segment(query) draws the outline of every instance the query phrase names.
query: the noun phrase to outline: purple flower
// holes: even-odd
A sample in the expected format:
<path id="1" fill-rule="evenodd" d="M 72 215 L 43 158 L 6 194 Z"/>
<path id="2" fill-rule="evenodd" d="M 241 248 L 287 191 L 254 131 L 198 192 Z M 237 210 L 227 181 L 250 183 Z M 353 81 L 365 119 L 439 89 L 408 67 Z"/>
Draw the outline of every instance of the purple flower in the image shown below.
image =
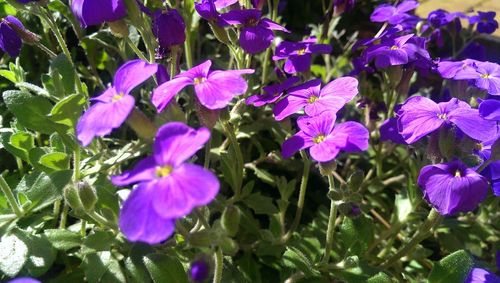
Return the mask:
<path id="1" fill-rule="evenodd" d="M 340 151 L 353 152 L 359 152 L 367 149 L 369 136 L 368 130 L 362 125 L 356 122 L 347 122 L 341 123 L 335 126 L 336 115 L 332 112 L 324 112 L 319 115 L 314 117 L 300 117 L 297 122 L 300 129 L 295 135 L 284 141 L 282 148 L 282 154 L 284 158 L 289 158 L 298 151 L 303 149 L 310 148 L 309 152 L 312 158 L 319 162 L 325 162 L 333 160 L 337 156 Z"/>
<path id="2" fill-rule="evenodd" d="M 6 283 L 40 283 L 42 282 L 38 280 L 33 278 L 27 277 L 18 277 L 20 278 L 16 278 L 9 281 Z"/>
<path id="3" fill-rule="evenodd" d="M 500 100 L 492 99 L 485 99 L 487 100 L 483 100 L 479 106 L 479 112 L 482 117 L 487 120 L 489 120 L 500 121 Z"/>
<path id="4" fill-rule="evenodd" d="M 336 112 L 342 108 L 345 104 L 352 100 L 354 96 L 358 94 L 358 80 L 352 77 L 341 77 L 327 84 L 321 90 L 321 80 L 317 79 L 309 81 L 293 88 L 288 91 L 289 95 L 278 102 L 274 108 L 274 113 L 276 120 L 280 121 L 289 116 L 304 108 L 305 113 L 309 116 L 315 116 L 325 111 L 329 111 Z"/>
<path id="5" fill-rule="evenodd" d="M 405 12 L 413 10 L 419 6 L 417 1 L 410 0 L 406 0 L 400 4 L 395 7 L 387 4 L 384 4 L 377 7 L 371 15 L 370 20 L 373 22 L 387 22 L 390 24 L 395 25 L 400 23 L 407 19 L 413 17 Z"/>
<path id="6" fill-rule="evenodd" d="M 473 268 L 469 273 L 467 278 L 465 279 L 464 283 L 500 283 L 500 277 L 499 277 L 494 273 L 482 268 Z"/>
<path id="7" fill-rule="evenodd" d="M 184 21 L 182 17 L 176 9 L 169 9 L 167 10 L 159 10 L 155 11 L 153 15 L 152 28 L 153 33 L 155 37 L 156 37 L 160 47 L 169 50 L 174 45 L 179 45 L 183 44 L 186 38 L 185 29 L 185 25 Z"/>
<path id="8" fill-rule="evenodd" d="M 178 75 L 171 80 L 160 85 L 153 91 L 152 101 L 159 113 L 165 108 L 173 97 L 184 88 L 189 85 L 194 85 L 196 95 L 200 103 L 208 109 L 220 109 L 226 107 L 233 97 L 245 93 L 247 89 L 247 83 L 242 77 L 243 74 L 250 74 L 255 71 L 250 69 L 219 71 L 210 71 L 212 61 L 208 60 L 203 63 L 194 67 L 193 68 Z"/>
<path id="9" fill-rule="evenodd" d="M 486 90 L 490 95 L 500 95 L 500 65 L 490 62 L 476 62 L 474 70 L 470 68 L 460 76 L 458 79 L 473 79 L 476 87 Z M 454 77 L 457 79 L 457 76 Z"/>
<path id="10" fill-rule="evenodd" d="M 478 61 L 469 59 L 466 59 L 462 61 L 442 61 L 438 63 L 437 69 L 440 74 L 443 78 L 450 79 L 460 80 L 465 79 L 471 79 L 472 77 L 471 72 L 475 72 L 476 64 L 477 66 Z"/>
<path id="11" fill-rule="evenodd" d="M 193 155 L 209 140 L 210 132 L 207 128 L 193 129 L 180 122 L 171 122 L 161 127 L 156 136 L 153 148 L 153 155 L 138 162 L 133 169 L 111 179 L 113 184 L 119 186 L 126 186 L 137 183 L 137 187 L 130 193 L 121 210 L 119 222 L 120 228 L 129 241 L 138 241 L 155 244 L 167 239 L 173 232 L 175 219 L 189 214 L 194 207 L 208 204 L 214 199 L 219 190 L 219 182 L 216 176 L 210 171 L 198 165 L 184 162 Z"/>
<path id="12" fill-rule="evenodd" d="M 190 278 L 195 282 L 201 282 L 208 278 L 210 270 L 210 266 L 209 265 L 205 260 L 204 261 L 203 259 L 192 262 L 190 268 Z"/>
<path id="13" fill-rule="evenodd" d="M 218 11 L 219 10 L 224 8 L 237 2 L 237 0 L 220 0 L 216 1 L 212 0 L 203 0 L 199 2 L 195 2 L 195 9 L 200 16 L 204 19 L 210 21 L 215 22 L 222 26 L 227 24 L 221 17 Z"/>
<path id="14" fill-rule="evenodd" d="M 280 83 L 271 85 L 263 87 L 264 94 L 254 95 L 247 98 L 245 102 L 248 105 L 252 104 L 257 107 L 276 102 L 283 94 L 287 90 L 295 84 L 301 80 L 297 77 L 291 77 Z"/>
<path id="15" fill-rule="evenodd" d="M 397 65 L 403 65 L 418 60 L 430 60 L 430 56 L 425 47 L 425 41 L 423 38 L 417 37 L 412 34 L 408 34 L 400 37 L 383 39 L 381 44 L 370 47 L 365 51 L 367 62 L 368 62 L 374 59 L 377 68 L 384 68 Z"/>
<path id="16" fill-rule="evenodd" d="M 230 25 L 242 25 L 239 38 L 240 46 L 247 52 L 251 54 L 256 54 L 265 50 L 270 46 L 272 41 L 274 38 L 273 30 L 277 30 L 285 32 L 289 32 L 288 30 L 267 18 L 261 18 L 262 11 L 256 9 L 248 9 L 244 10 L 233 10 L 220 16 Z"/>
<path id="17" fill-rule="evenodd" d="M 22 44 L 22 40 L 16 31 L 15 27 L 19 28 L 21 30 L 25 30 L 23 25 L 16 17 L 12 16 L 6 16 L 0 23 L 0 49 L 9 54 L 9 56 L 14 58 L 19 56 L 21 50 Z"/>
<path id="18" fill-rule="evenodd" d="M 388 119 L 381 124 L 380 129 L 380 141 L 390 141 L 397 144 L 407 144 L 404 139 L 398 131 L 397 122 L 397 118 L 392 117 Z"/>
<path id="19" fill-rule="evenodd" d="M 150 64 L 145 61 L 137 59 L 127 62 L 118 69 L 114 77 L 114 84 L 99 96 L 91 99 L 94 103 L 82 116 L 79 120 L 76 129 L 77 138 L 85 147 L 89 144 L 95 136 L 103 136 L 109 134 L 114 128 L 118 128 L 126 119 L 134 107 L 135 103 L 135 98 L 129 93 L 135 88 L 157 72 L 158 64 Z"/>
<path id="20" fill-rule="evenodd" d="M 312 37 L 300 42 L 292 42 L 284 41 L 279 44 L 276 48 L 275 54 L 273 57 L 273 61 L 282 60 L 286 59 L 284 67 L 285 72 L 290 74 L 294 74 L 298 72 L 305 72 L 309 71 L 311 66 L 312 54 L 320 53 L 325 54 L 330 53 L 332 50 L 331 46 L 327 44 L 316 44 L 316 38 Z"/>
<path id="21" fill-rule="evenodd" d="M 435 131 L 444 125 L 454 125 L 466 135 L 476 140 L 483 141 L 489 140 L 492 136 L 496 136 L 497 132 L 496 122 L 483 119 L 479 114 L 478 109 L 473 109 L 466 103 L 455 98 L 447 102 L 437 103 L 427 98 L 420 96 L 415 96 L 408 98 L 397 113 L 398 117 L 398 127 L 400 133 L 409 145 L 419 140 L 423 137 Z"/>
<path id="22" fill-rule="evenodd" d="M 469 17 L 469 24 L 473 24 L 477 23 L 477 31 L 480 33 L 492 34 L 499 26 L 498 22 L 495 20 L 496 12 L 492 11 L 488 12 L 480 12 L 479 10 L 478 15 Z"/>
<path id="23" fill-rule="evenodd" d="M 123 18 L 127 15 L 126 7 L 122 0 L 73 0 L 71 4 L 71 9 L 73 13 L 79 21 L 82 27 L 87 27 L 93 25 L 99 25 L 105 22 L 111 22 L 119 20 Z"/>
<path id="24" fill-rule="evenodd" d="M 480 172 L 483 176 L 490 180 L 492 187 L 493 192 L 495 196 L 500 196 L 500 161 L 494 161 L 488 165 L 484 170 Z M 494 144 L 497 140 L 498 136 L 488 141 L 476 144 L 476 147 L 473 153 L 479 156 L 485 161 L 491 158 L 492 152 L 492 148 Z"/>
<path id="25" fill-rule="evenodd" d="M 481 202 L 486 198 L 489 185 L 485 177 L 482 176 L 464 164 L 460 161 L 456 160 L 448 163 L 428 165 L 421 169 L 418 179 L 418 184 L 423 190 L 425 199 L 442 215 L 452 215 L 459 212 L 466 212 L 474 210 L 478 205 Z"/>
<path id="26" fill-rule="evenodd" d="M 463 13 L 459 12 L 456 12 L 450 13 L 442 9 L 438 9 L 429 13 L 427 20 L 430 25 L 435 28 L 439 28 L 447 25 L 454 21 L 454 20 L 458 18 L 462 18 L 466 17 Z"/>

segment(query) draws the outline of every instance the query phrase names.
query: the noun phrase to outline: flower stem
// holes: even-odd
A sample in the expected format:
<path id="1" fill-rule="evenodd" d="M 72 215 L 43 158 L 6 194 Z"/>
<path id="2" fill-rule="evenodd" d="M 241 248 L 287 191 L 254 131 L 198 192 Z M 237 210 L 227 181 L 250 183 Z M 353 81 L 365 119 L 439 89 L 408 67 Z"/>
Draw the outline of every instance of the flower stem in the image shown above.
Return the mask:
<path id="1" fill-rule="evenodd" d="M 19 205 L 10 187 L 3 177 L 4 176 L 0 175 L 0 188 L 5 196 L 14 213 L 15 213 L 17 217 L 22 217 L 24 213 L 22 208 Z"/>
<path id="2" fill-rule="evenodd" d="M 40 42 L 36 42 L 35 45 L 37 47 L 46 53 L 50 58 L 51 59 L 55 58 L 56 56 L 57 58 L 57 55 L 47 47 Z"/>
<path id="3" fill-rule="evenodd" d="M 145 61 L 149 61 L 148 60 L 145 56 L 132 41 L 128 36 L 126 39 L 125 39 L 129 46 L 139 58 Z"/>
<path id="4" fill-rule="evenodd" d="M 67 203 L 65 203 L 63 207 L 63 209 L 61 215 L 59 226 L 60 229 L 64 229 L 66 226 L 67 218 L 67 214 L 69 210 L 69 207 Z"/>
<path id="5" fill-rule="evenodd" d="M 219 247 L 214 255 L 215 270 L 214 271 L 213 283 L 220 283 L 222 279 L 223 263 L 223 256 L 222 252 L 220 248 Z"/>
<path id="6" fill-rule="evenodd" d="M 330 211 L 328 224 L 326 236 L 325 247 L 325 251 L 324 255 L 322 259 L 322 263 L 326 264 L 329 262 L 331 250 L 332 249 L 333 241 L 335 226 L 337 215 L 337 206 L 334 200 L 332 198 L 331 200 Z M 329 190 L 335 190 L 334 178 L 332 174 L 329 174 L 328 177 L 329 186 Z"/>
<path id="7" fill-rule="evenodd" d="M 110 222 L 102 216 L 94 211 L 89 211 L 91 212 L 87 212 L 87 215 L 99 224 L 103 226 L 106 226 L 114 230 L 117 230 L 117 227 L 115 223 L 112 223 Z"/>
<path id="8" fill-rule="evenodd" d="M 188 69 L 191 69 L 193 66 L 192 50 L 191 43 L 191 33 L 189 29 L 187 32 L 186 39 L 184 43 L 185 54 L 186 64 Z"/>
<path id="9" fill-rule="evenodd" d="M 406 244 L 395 254 L 384 262 L 381 266 L 382 268 L 386 268 L 392 265 L 400 259 L 412 251 L 416 246 L 430 235 L 430 230 L 440 223 L 443 217 L 434 209 L 432 209 L 424 223 L 421 225 L 419 229 L 410 240 L 407 244 Z"/>
<path id="10" fill-rule="evenodd" d="M 204 166 L 205 169 L 208 169 L 210 165 L 210 159 L 211 143 L 211 139 L 209 139 L 205 145 Z"/>
<path id="11" fill-rule="evenodd" d="M 301 151 L 300 153 L 302 157 L 304 165 L 300 188 L 299 193 L 299 197 L 297 203 L 297 208 L 294 220 L 290 229 L 283 238 L 283 243 L 289 240 L 294 232 L 298 226 L 300 222 L 303 210 L 305 199 L 305 197 L 310 170 L 311 163 L 304 151 Z"/>

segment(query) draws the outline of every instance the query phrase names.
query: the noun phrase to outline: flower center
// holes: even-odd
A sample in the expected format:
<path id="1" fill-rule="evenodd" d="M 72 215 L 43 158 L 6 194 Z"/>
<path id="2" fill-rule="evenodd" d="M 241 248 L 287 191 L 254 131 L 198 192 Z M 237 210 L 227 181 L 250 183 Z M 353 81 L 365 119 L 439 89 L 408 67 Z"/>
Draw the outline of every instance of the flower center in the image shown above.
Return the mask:
<path id="1" fill-rule="evenodd" d="M 443 120 L 447 120 L 447 114 L 445 113 L 439 113 L 441 114 L 437 114 L 437 116 L 438 118 Z"/>
<path id="2" fill-rule="evenodd" d="M 164 165 L 166 166 L 157 166 L 156 168 L 156 172 L 155 172 L 157 177 L 161 178 L 166 177 L 172 172 L 173 168 L 173 167 L 169 165 Z"/>
<path id="3" fill-rule="evenodd" d="M 381 44 L 381 39 L 377 39 L 375 40 L 374 40 L 372 44 L 374 45 L 378 45 Z"/>
<path id="4" fill-rule="evenodd" d="M 308 103 L 311 104 L 315 102 L 319 99 L 319 97 L 315 95 L 311 95 L 307 100 Z"/>
<path id="5" fill-rule="evenodd" d="M 484 149 L 484 145 L 481 143 L 476 143 L 475 148 L 477 151 L 482 151 Z"/>
<path id="6" fill-rule="evenodd" d="M 489 74 L 481 74 L 480 77 L 486 79 L 488 79 L 492 76 Z"/>
<path id="7" fill-rule="evenodd" d="M 298 56 L 299 55 L 304 55 L 306 53 L 306 49 L 304 48 L 297 51 Z"/>
<path id="8" fill-rule="evenodd" d="M 325 135 L 321 134 L 317 135 L 317 136 L 313 138 L 314 143 L 318 144 L 322 142 L 326 139 Z"/>
<path id="9" fill-rule="evenodd" d="M 257 26 L 257 25 L 259 21 L 258 19 L 252 18 L 247 21 L 247 26 Z"/>
<path id="10" fill-rule="evenodd" d="M 198 77 L 194 78 L 194 84 L 197 85 L 202 83 L 206 81 L 206 78 L 204 77 Z"/>
<path id="11" fill-rule="evenodd" d="M 113 95 L 112 99 L 112 103 L 113 102 L 119 101 L 122 97 L 123 99 L 124 93 L 120 93 L 118 94 Z"/>
<path id="12" fill-rule="evenodd" d="M 462 175 L 461 171 L 457 169 L 455 172 L 454 176 L 457 178 L 463 177 L 462 176 Z"/>
<path id="13" fill-rule="evenodd" d="M 390 47 L 390 50 L 397 50 L 400 48 L 396 45 L 394 45 Z"/>

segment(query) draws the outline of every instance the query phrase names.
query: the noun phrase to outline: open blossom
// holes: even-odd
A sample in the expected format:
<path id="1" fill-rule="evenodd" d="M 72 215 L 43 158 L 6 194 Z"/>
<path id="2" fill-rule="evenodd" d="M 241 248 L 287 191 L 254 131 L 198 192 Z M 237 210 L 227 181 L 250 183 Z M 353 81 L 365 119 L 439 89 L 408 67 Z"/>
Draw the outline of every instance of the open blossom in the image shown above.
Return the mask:
<path id="1" fill-rule="evenodd" d="M 492 11 L 488 12 L 483 12 L 479 11 L 477 15 L 469 17 L 469 21 L 471 25 L 477 23 L 477 31 L 480 33 L 492 34 L 499 26 L 498 22 L 495 20 L 496 12 Z"/>
<path id="2" fill-rule="evenodd" d="M 265 50 L 270 46 L 274 36 L 273 30 L 277 30 L 285 32 L 289 32 L 287 29 L 272 21 L 266 18 L 261 18 L 262 12 L 257 9 L 247 9 L 243 10 L 233 10 L 221 15 L 222 19 L 231 25 L 241 25 L 239 40 L 241 48 L 245 51 L 251 54 L 256 54 Z"/>
<path id="3" fill-rule="evenodd" d="M 482 62 L 476 61 L 475 68 L 470 68 L 460 74 L 462 75 L 457 79 L 469 79 L 474 80 L 474 85 L 479 88 L 487 91 L 491 95 L 500 95 L 500 65 L 490 62 Z"/>
<path id="4" fill-rule="evenodd" d="M 497 160 L 492 162 L 485 168 L 480 173 L 484 176 L 490 181 L 493 193 L 496 196 L 500 196 L 500 161 Z M 488 141 L 477 144 L 474 153 L 481 157 L 485 163 L 491 157 L 493 144 L 497 141 L 498 137 L 496 137 Z"/>
<path id="5" fill-rule="evenodd" d="M 497 134 L 497 127 L 495 121 L 486 120 L 479 115 L 479 111 L 470 107 L 467 103 L 454 98 L 447 102 L 437 103 L 425 97 L 419 96 L 412 96 L 405 102 L 397 113 L 398 117 L 398 127 L 400 133 L 408 144 L 412 144 L 427 135 L 446 125 L 454 125 L 466 135 L 476 140 L 485 141 L 490 139 Z"/>
<path id="6" fill-rule="evenodd" d="M 452 215 L 459 212 L 466 212 L 474 210 L 478 205 L 481 202 L 486 198 L 489 185 L 485 177 L 482 176 L 464 164 L 460 161 L 456 160 L 448 163 L 428 165 L 421 169 L 418 179 L 418 183 L 424 192 L 424 198 L 442 215 Z"/>
<path id="7" fill-rule="evenodd" d="M 285 141 L 282 146 L 282 156 L 289 159 L 295 153 L 300 150 L 308 148 L 311 156 L 314 160 L 320 162 L 325 162 L 333 160 L 337 156 L 340 151 L 353 152 L 365 151 L 368 147 L 369 134 L 367 129 L 359 123 L 350 121 L 335 125 L 336 115 L 331 112 L 324 112 L 316 117 L 302 117 L 297 121 L 300 131 L 290 138 Z"/>
<path id="8" fill-rule="evenodd" d="M 237 0 L 203 0 L 199 2 L 195 2 L 195 9 L 200 16 L 204 19 L 208 21 L 215 22 L 220 25 L 227 25 L 227 23 L 222 19 L 220 13 L 217 11 L 238 2 Z"/>
<path id="9" fill-rule="evenodd" d="M 479 112 L 481 116 L 485 119 L 490 120 L 500 121 L 500 100 L 492 99 L 486 99 L 481 102 L 479 106 Z"/>
<path id="10" fill-rule="evenodd" d="M 111 22 L 119 20 L 125 17 L 127 14 L 126 8 L 123 0 L 73 0 L 71 3 L 71 9 L 73 13 L 79 21 L 82 26 L 85 27 L 95 25 L 99 25 L 106 22 Z"/>
<path id="11" fill-rule="evenodd" d="M 388 4 L 384 4 L 377 7 L 371 15 L 370 20 L 373 22 L 387 22 L 393 25 L 399 24 L 413 16 L 407 13 L 408 12 L 415 9 L 419 5 L 417 1 L 410 0 L 406 0 L 401 3 L 395 7 Z"/>
<path id="12" fill-rule="evenodd" d="M 423 60 L 430 61 L 430 56 L 428 52 L 425 48 L 425 41 L 423 38 L 417 37 L 412 34 L 406 35 L 394 38 L 384 38 L 380 44 L 372 46 L 365 51 L 365 54 L 367 62 L 374 60 L 377 68 L 384 68 L 397 65 L 402 65 L 419 60 Z"/>
<path id="13" fill-rule="evenodd" d="M 155 244 L 167 239 L 174 231 L 175 219 L 182 217 L 190 213 L 194 207 L 209 204 L 218 193 L 220 184 L 216 176 L 210 171 L 198 165 L 185 162 L 193 155 L 209 140 L 210 132 L 207 128 L 193 129 L 180 122 L 171 122 L 161 127 L 156 136 L 153 148 L 153 155 L 138 162 L 133 169 L 111 179 L 113 184 L 119 186 L 127 186 L 133 184 L 138 184 L 128 197 L 121 210 L 119 222 L 120 228 L 129 241 L 138 241 Z"/>
<path id="14" fill-rule="evenodd" d="M 390 141 L 397 144 L 402 144 L 406 145 L 407 144 L 401 135 L 398 130 L 397 122 L 397 118 L 393 117 L 386 120 L 381 124 L 380 129 L 380 141 Z"/>
<path id="15" fill-rule="evenodd" d="M 321 89 L 321 79 L 315 79 L 290 89 L 289 88 L 288 95 L 277 103 L 273 109 L 276 120 L 280 121 L 289 116 L 303 109 L 308 116 L 315 116 L 325 111 L 337 112 L 347 103 L 353 99 L 358 93 L 358 80 L 352 77 L 341 77 L 329 83 Z"/>
<path id="16" fill-rule="evenodd" d="M 23 25 L 16 17 L 12 16 L 6 16 L 0 23 L 0 49 L 7 53 L 14 58 L 19 56 L 21 50 L 22 44 L 22 40 L 21 38 L 12 25 L 14 25 L 21 30 L 25 30 Z"/>
<path id="17" fill-rule="evenodd" d="M 293 42 L 283 41 L 277 46 L 273 59 L 274 61 L 286 59 L 284 67 L 285 72 L 290 74 L 294 74 L 298 72 L 306 72 L 310 70 L 312 58 L 312 54 L 327 54 L 332 51 L 332 47 L 327 44 L 316 44 L 316 39 L 314 36 L 303 41 L 297 42 Z"/>
<path id="18" fill-rule="evenodd" d="M 219 71 L 210 71 L 212 61 L 208 60 L 203 63 L 192 68 L 176 76 L 171 80 L 164 83 L 157 87 L 153 92 L 152 101 L 159 113 L 165 108 L 174 96 L 187 86 L 194 85 L 196 95 L 200 103 L 205 107 L 212 110 L 226 107 L 231 100 L 236 96 L 245 93 L 247 89 L 247 83 L 242 76 L 244 74 L 250 74 L 255 71 L 250 69 Z"/>
<path id="19" fill-rule="evenodd" d="M 159 10 L 155 11 L 153 15 L 152 28 L 153 33 L 157 40 L 161 48 L 169 50 L 172 46 L 177 45 L 182 45 L 186 39 L 185 29 L 185 25 L 184 21 L 182 17 L 176 9 L 170 9 L 166 10 Z"/>
<path id="20" fill-rule="evenodd" d="M 435 28 L 439 28 L 445 26 L 446 26 L 452 22 L 453 22 L 458 18 L 462 18 L 466 17 L 463 13 L 459 12 L 455 12 L 451 13 L 446 11 L 442 9 L 438 9 L 429 13 L 427 20 L 430 25 Z"/>
<path id="21" fill-rule="evenodd" d="M 470 79 L 471 77 L 470 72 L 474 72 L 477 64 L 479 61 L 468 59 L 461 61 L 442 61 L 438 63 L 437 69 L 439 73 L 443 78 L 450 79 L 460 80 L 465 79 Z"/>
<path id="22" fill-rule="evenodd" d="M 292 87 L 295 84 L 301 80 L 297 77 L 291 77 L 280 83 L 266 86 L 262 88 L 264 92 L 263 94 L 254 95 L 247 98 L 245 102 L 248 105 L 252 104 L 257 107 L 276 102 L 283 95 L 285 91 Z"/>
<path id="23" fill-rule="evenodd" d="M 121 126 L 135 106 L 135 98 L 129 93 L 135 88 L 157 72 L 158 64 L 151 64 L 142 60 L 138 59 L 127 62 L 118 69 L 114 77 L 114 84 L 100 95 L 91 99 L 94 103 L 82 116 L 79 120 L 76 129 L 77 138 L 85 147 L 89 144 L 95 136 L 103 136 L 109 134 L 112 130 Z"/>

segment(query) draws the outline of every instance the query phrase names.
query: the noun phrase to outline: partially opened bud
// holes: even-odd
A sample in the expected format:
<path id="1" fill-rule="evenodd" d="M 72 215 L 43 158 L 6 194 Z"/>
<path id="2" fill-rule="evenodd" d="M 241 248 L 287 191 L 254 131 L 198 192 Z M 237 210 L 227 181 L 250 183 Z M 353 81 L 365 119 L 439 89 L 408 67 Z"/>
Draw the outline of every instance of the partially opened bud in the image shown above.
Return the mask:
<path id="1" fill-rule="evenodd" d="M 85 210 L 85 211 L 90 212 L 88 211 L 93 211 L 96 203 L 97 203 L 97 195 L 95 189 L 85 182 L 80 182 L 77 184 L 78 190 L 78 195 L 82 205 Z"/>
<path id="2" fill-rule="evenodd" d="M 128 27 L 126 23 L 123 19 L 121 19 L 116 21 L 110 22 L 108 22 L 109 28 L 110 26 L 111 31 L 115 36 L 120 38 L 124 38 L 128 37 L 129 33 L 129 31 Z"/>

